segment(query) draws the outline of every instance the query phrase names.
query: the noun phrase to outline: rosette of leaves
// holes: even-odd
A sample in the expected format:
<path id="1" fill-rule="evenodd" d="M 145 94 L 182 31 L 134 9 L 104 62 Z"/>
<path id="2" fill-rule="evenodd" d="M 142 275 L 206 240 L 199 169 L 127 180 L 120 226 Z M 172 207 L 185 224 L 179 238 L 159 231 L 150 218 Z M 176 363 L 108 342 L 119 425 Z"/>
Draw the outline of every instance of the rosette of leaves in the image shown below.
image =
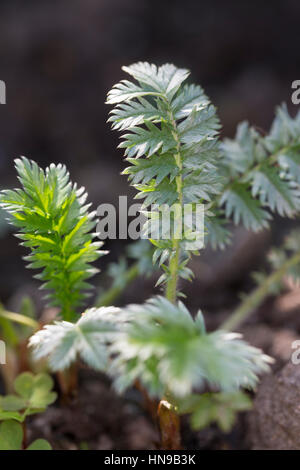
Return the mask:
<path id="1" fill-rule="evenodd" d="M 98 271 L 90 265 L 106 252 L 99 250 L 103 243 L 93 241 L 94 235 L 90 232 L 96 225 L 95 212 L 89 212 L 90 204 L 86 204 L 87 194 L 83 188 L 78 189 L 76 185 L 70 182 L 70 178 L 65 166 L 60 164 L 56 165 L 52 164 L 44 171 L 34 162 L 23 158 L 15 160 L 18 177 L 23 189 L 5 190 L 0 193 L 0 206 L 10 214 L 10 222 L 19 230 L 17 237 L 21 239 L 23 246 L 30 248 L 31 254 L 24 259 L 29 262 L 28 267 L 43 270 L 36 277 L 43 282 L 43 288 L 50 290 L 49 297 L 51 304 L 61 308 L 61 314 L 64 319 L 71 320 L 76 317 L 76 310 L 82 303 L 90 286 L 88 279 Z"/>
<path id="2" fill-rule="evenodd" d="M 156 297 L 141 305 L 131 305 L 123 309 L 108 307 L 87 310 L 77 323 L 57 322 L 53 325 L 47 325 L 31 337 L 30 342 L 36 360 L 47 357 L 51 369 L 55 371 L 67 368 L 79 357 L 93 369 L 110 372 L 116 379 L 115 385 L 120 392 L 132 385 L 138 380 L 147 388 L 151 395 L 161 396 L 166 388 L 176 397 L 187 395 L 194 389 L 204 388 L 208 384 L 226 391 L 236 390 L 241 387 L 254 388 L 257 382 L 259 373 L 268 371 L 270 359 L 259 350 L 245 343 L 239 334 L 216 331 L 212 333 L 206 333 L 203 317 L 200 310 L 194 320 L 182 302 L 175 305 L 162 297 Z"/>
<path id="3" fill-rule="evenodd" d="M 146 389 L 149 395 L 160 399 L 167 395 L 179 413 L 191 415 L 192 426 L 199 429 L 206 425 L 216 421 L 223 430 L 228 430 L 233 422 L 236 412 L 248 409 L 250 405 L 249 399 L 240 389 L 254 389 L 260 374 L 268 371 L 271 359 L 256 348 L 252 347 L 242 340 L 241 335 L 223 331 L 207 332 L 201 312 L 193 319 L 190 313 L 182 303 L 173 304 L 162 297 L 156 297 L 141 305 L 131 305 L 122 309 L 105 307 L 87 310 L 77 323 L 57 322 L 53 325 L 47 325 L 33 336 L 30 341 L 35 359 L 48 358 L 49 367 L 54 371 L 66 369 L 79 357 L 88 365 L 94 369 L 107 372 L 113 379 L 115 388 L 121 393 L 138 382 Z M 203 414 L 203 403 L 210 405 Z M 215 393 L 207 394 L 206 389 L 214 389 Z"/>
<path id="4" fill-rule="evenodd" d="M 124 322 L 117 340 L 113 342 L 111 348 L 113 360 L 109 371 L 116 377 L 115 386 L 119 391 L 123 391 L 138 380 L 148 391 L 151 395 L 161 398 L 166 394 L 174 398 L 187 397 L 196 390 L 204 392 L 207 386 L 225 392 L 237 392 L 241 388 L 254 389 L 258 380 L 258 375 L 269 370 L 270 358 L 257 349 L 244 342 L 239 334 L 216 331 L 210 333 L 206 332 L 203 316 L 200 310 L 194 320 L 182 302 L 173 304 L 163 297 L 156 297 L 141 305 L 131 305 L 121 310 L 124 317 Z"/>

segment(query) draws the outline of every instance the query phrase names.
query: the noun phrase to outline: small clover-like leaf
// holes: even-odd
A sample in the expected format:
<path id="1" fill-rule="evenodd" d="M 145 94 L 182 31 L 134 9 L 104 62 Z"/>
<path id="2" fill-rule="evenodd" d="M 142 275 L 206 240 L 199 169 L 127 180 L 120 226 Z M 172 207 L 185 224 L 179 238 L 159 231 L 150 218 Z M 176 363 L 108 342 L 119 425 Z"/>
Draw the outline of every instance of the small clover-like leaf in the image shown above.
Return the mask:
<path id="1" fill-rule="evenodd" d="M 1 411 L 0 409 L 0 421 L 13 420 L 20 422 L 20 423 L 24 421 L 24 415 L 16 411 L 15 412 L 11 411 Z"/>
<path id="2" fill-rule="evenodd" d="M 38 439 L 29 445 L 26 450 L 52 450 L 52 448 L 48 441 L 47 441 L 43 439 Z"/>
<path id="3" fill-rule="evenodd" d="M 33 389 L 32 394 L 30 398 L 30 408 L 44 408 L 48 406 L 53 403 L 56 399 L 57 395 L 56 393 L 51 391 L 53 387 L 54 383 L 51 377 L 47 374 L 38 374 L 34 379 L 33 385 Z"/>
<path id="4" fill-rule="evenodd" d="M 5 421 L 0 424 L 0 450 L 21 450 L 22 444 L 23 435 L 22 426 L 18 423 L 14 421 Z"/>
<path id="5" fill-rule="evenodd" d="M 12 420 L 8 420 L 0 424 L 0 450 L 22 450 L 23 430 L 21 424 L 17 422 Z M 37 439 L 28 446 L 26 450 L 52 450 L 51 446 L 46 440 L 42 439 Z"/>
<path id="6" fill-rule="evenodd" d="M 38 389 L 46 393 L 51 391 L 54 385 L 54 382 L 52 378 L 49 374 L 41 373 L 37 375 L 36 375 L 34 379 L 34 389 Z"/>
<path id="7" fill-rule="evenodd" d="M 42 373 L 35 376 L 31 372 L 26 372 L 19 375 L 16 379 L 14 383 L 15 390 L 18 394 L 14 395 L 0 396 L 0 419 L 15 419 L 18 421 L 23 422 L 23 421 L 27 415 L 38 413 L 42 411 L 56 400 L 57 394 L 52 391 L 54 383 L 51 377 L 47 374 Z M 21 411 L 23 413 L 17 413 Z"/>
<path id="8" fill-rule="evenodd" d="M 27 408 L 32 411 L 32 409 L 38 409 L 45 408 L 54 402 L 57 396 L 55 392 L 51 392 L 53 387 L 54 383 L 51 377 L 47 374 L 42 373 L 35 376 L 31 372 L 26 372 L 19 375 L 15 381 L 14 385 L 16 392 L 20 394 L 25 400 L 26 398 L 25 405 L 21 408 Z"/>
<path id="9" fill-rule="evenodd" d="M 193 394 L 185 398 L 178 403 L 179 412 L 183 414 L 187 413 L 191 414 L 191 424 L 192 428 L 197 430 L 205 428 L 213 423 L 217 423 L 220 428 L 223 432 L 229 432 L 233 425 L 235 420 L 236 412 L 249 410 L 251 407 L 251 400 L 246 394 L 240 391 L 235 392 L 207 393 L 197 395 Z"/>
<path id="10" fill-rule="evenodd" d="M 0 410 L 7 411 L 17 411 L 21 410 L 25 408 L 27 403 L 25 399 L 21 397 L 14 395 L 5 395 L 7 396 L 0 397 Z"/>
<path id="11" fill-rule="evenodd" d="M 29 399 L 32 394 L 33 390 L 34 382 L 34 375 L 29 372 L 25 372 L 21 374 L 15 379 L 14 386 L 15 391 L 22 397 L 26 399 Z"/>

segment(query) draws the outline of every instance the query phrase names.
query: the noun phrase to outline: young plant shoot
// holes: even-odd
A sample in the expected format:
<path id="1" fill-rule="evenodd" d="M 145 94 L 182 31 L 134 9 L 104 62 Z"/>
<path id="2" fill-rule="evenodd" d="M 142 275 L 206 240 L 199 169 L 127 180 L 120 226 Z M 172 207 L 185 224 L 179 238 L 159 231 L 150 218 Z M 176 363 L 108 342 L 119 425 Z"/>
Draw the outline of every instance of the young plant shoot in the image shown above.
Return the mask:
<path id="1" fill-rule="evenodd" d="M 173 449 L 180 447 L 179 424 L 176 414 L 179 401 L 190 396 L 194 389 L 204 392 L 207 384 L 221 392 L 238 392 L 241 387 L 253 387 L 257 380 L 257 373 L 268 370 L 267 357 L 234 336 L 218 332 L 207 334 L 200 311 L 194 321 L 186 308 L 181 302 L 177 303 L 179 278 L 190 279 L 192 274 L 187 264 L 192 252 L 197 250 L 197 232 L 194 240 L 185 240 L 185 221 L 183 217 L 184 204 L 203 204 L 208 222 L 208 231 L 218 234 L 218 244 L 227 244 L 229 235 L 218 220 L 219 208 L 214 212 L 213 198 L 219 197 L 226 178 L 223 169 L 218 134 L 220 126 L 215 109 L 201 87 L 184 83 L 189 75 L 189 71 L 167 64 L 161 67 L 141 62 L 122 69 L 137 81 L 123 80 L 109 92 L 107 102 L 115 106 L 109 118 L 114 128 L 123 132 L 121 147 L 125 149 L 125 156 L 130 165 L 124 172 L 138 192 L 137 197 L 144 200 L 143 206 L 150 221 L 157 218 L 157 206 L 178 204 L 180 216 L 174 217 L 172 236 L 167 240 L 160 240 L 159 236 L 163 231 L 161 225 L 157 224 L 157 237 L 152 242 L 156 247 L 154 262 L 158 260 L 164 271 L 157 284 L 165 284 L 165 298 L 153 298 L 143 306 L 132 306 L 124 311 L 129 320 L 124 329 L 122 340 L 114 343 L 112 351 L 117 352 L 113 364 L 118 373 L 117 385 L 122 389 L 138 380 L 152 394 L 161 398 L 158 411 L 163 447 Z M 188 229 L 195 229 L 194 219 Z M 251 205 L 255 201 L 250 194 Z"/>
<path id="2" fill-rule="evenodd" d="M 52 378 L 47 374 L 42 373 L 34 376 L 31 372 L 24 372 L 17 377 L 14 383 L 15 394 L 0 396 L 0 450 L 19 450 L 23 449 L 30 450 L 51 450 L 50 444 L 43 439 L 38 439 L 27 446 L 26 418 L 31 415 L 44 412 L 48 406 L 55 402 L 57 395 L 52 390 L 54 384 Z"/>
<path id="3" fill-rule="evenodd" d="M 10 214 L 10 221 L 18 230 L 17 237 L 21 239 L 23 246 L 30 248 L 31 254 L 25 257 L 29 268 L 43 270 L 35 277 L 43 282 L 43 288 L 50 291 L 48 297 L 52 305 L 60 308 L 62 318 L 69 321 L 76 319 L 78 309 L 87 295 L 86 291 L 91 288 L 87 280 L 98 271 L 90 265 L 106 252 L 99 250 L 103 243 L 93 241 L 93 236 L 90 232 L 96 225 L 95 212 L 89 212 L 90 204 L 86 204 L 87 194 L 83 187 L 78 189 L 76 184 L 71 184 L 69 174 L 64 165 L 51 165 L 44 171 L 34 162 L 23 157 L 14 161 L 22 189 L 1 191 L 0 200 L 0 206 Z"/>
<path id="4" fill-rule="evenodd" d="M 190 414 L 192 428 L 200 429 L 215 421 L 225 432 L 233 425 L 235 413 L 249 408 L 251 402 L 245 391 L 255 389 L 260 374 L 268 371 L 271 359 L 244 341 L 239 334 L 228 332 L 253 304 L 260 301 L 269 290 L 271 282 L 267 283 L 237 315 L 220 330 L 207 332 L 201 310 L 194 316 L 179 298 L 184 296 L 180 291 L 180 279 L 191 279 L 193 274 L 188 265 L 191 256 L 203 248 L 203 240 L 194 213 L 198 205 L 204 209 L 204 240 L 216 248 L 225 248 L 230 241 L 230 220 L 255 232 L 269 227 L 273 214 L 289 217 L 296 216 L 300 208 L 300 113 L 292 119 L 284 106 L 279 108 L 269 135 L 263 136 L 245 122 L 239 125 L 235 140 L 219 140 L 220 123 L 215 109 L 201 87 L 187 82 L 189 72 L 169 64 L 161 66 L 141 62 L 122 69 L 133 79 L 120 81 L 108 94 L 107 103 L 114 106 L 108 118 L 114 129 L 122 132 L 121 146 L 129 166 L 124 171 L 143 203 L 142 209 L 147 218 L 143 231 L 154 247 L 153 265 L 164 270 L 157 283 L 165 292 L 138 305 L 116 308 L 109 305 L 136 276 L 152 270 L 149 266 L 149 251 L 140 245 L 138 258 L 145 257 L 133 265 L 129 276 L 125 262 L 113 266 L 111 273 L 116 277 L 112 289 L 96 300 L 97 308 L 89 308 L 80 317 L 76 316 L 89 287 L 87 281 L 96 271 L 90 264 L 103 254 L 101 243 L 93 241 L 94 214 L 85 203 L 86 193 L 71 183 L 65 167 L 52 165 L 44 171 L 23 157 L 15 162 L 22 189 L 2 191 L 0 198 L 0 206 L 8 211 L 22 241 L 32 252 L 27 258 L 30 267 L 43 270 L 38 276 L 50 292 L 50 302 L 60 308 L 63 321 L 57 321 L 34 334 L 30 341 L 35 359 L 47 358 L 52 371 L 68 369 L 79 358 L 91 367 L 108 374 L 119 392 L 133 386 L 137 387 L 157 409 L 156 413 L 161 430 L 161 449 L 181 449 L 181 442 L 179 414 Z M 276 282 L 300 261 L 299 244 L 290 242 L 287 247 L 292 254 L 294 261 L 282 260 L 285 270 L 276 265 Z M 173 207 L 169 230 L 165 231 L 159 210 Z M 186 204 L 191 208 L 191 216 L 185 219 L 183 215 Z"/>

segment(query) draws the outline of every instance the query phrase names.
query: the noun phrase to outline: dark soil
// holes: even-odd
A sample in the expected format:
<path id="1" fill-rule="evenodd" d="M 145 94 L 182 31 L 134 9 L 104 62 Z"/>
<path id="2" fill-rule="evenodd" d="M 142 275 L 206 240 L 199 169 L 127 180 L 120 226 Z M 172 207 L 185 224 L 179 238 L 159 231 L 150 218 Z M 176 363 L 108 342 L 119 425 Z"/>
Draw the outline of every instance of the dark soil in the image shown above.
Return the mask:
<path id="1" fill-rule="evenodd" d="M 31 418 L 28 422 L 28 442 L 40 438 L 45 438 L 51 443 L 54 449 L 61 450 L 75 450 L 79 449 L 88 450 L 153 450 L 159 448 L 159 433 L 155 425 L 149 416 L 144 410 L 140 395 L 137 391 L 132 390 L 124 397 L 120 397 L 115 394 L 108 380 L 104 377 L 82 370 L 80 376 L 80 385 L 77 397 L 68 404 L 62 404 L 58 402 L 44 413 Z M 243 448 L 244 444 L 243 439 L 245 424 L 245 417 L 240 417 L 237 427 L 228 435 L 222 434 L 215 426 L 200 432 L 192 432 L 186 418 L 182 419 L 182 433 L 183 445 L 185 449 L 222 449 Z"/>
<path id="2" fill-rule="evenodd" d="M 158 436 L 154 426 L 144 413 L 139 402 L 140 398 L 138 392 L 133 391 L 123 398 L 116 395 L 106 378 L 85 370 L 81 370 L 78 394 L 69 404 L 57 404 L 49 408 L 46 412 L 31 419 L 28 436 L 30 440 L 40 437 L 49 440 L 55 449 L 95 449 L 99 450 L 122 449 L 130 450 L 137 449 L 155 449 Z"/>

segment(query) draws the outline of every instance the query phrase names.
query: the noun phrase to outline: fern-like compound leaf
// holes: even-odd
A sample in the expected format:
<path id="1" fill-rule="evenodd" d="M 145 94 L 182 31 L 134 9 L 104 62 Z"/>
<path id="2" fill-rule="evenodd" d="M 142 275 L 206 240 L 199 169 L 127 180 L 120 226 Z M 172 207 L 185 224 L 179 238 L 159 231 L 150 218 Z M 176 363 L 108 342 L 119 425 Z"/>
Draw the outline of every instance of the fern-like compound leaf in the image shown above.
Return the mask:
<path id="1" fill-rule="evenodd" d="M 115 106 L 110 115 L 109 120 L 114 128 L 123 132 L 120 147 L 125 149 L 125 156 L 130 164 L 124 172 L 138 192 L 136 198 L 144 200 L 143 205 L 150 220 L 157 216 L 151 205 L 192 203 L 205 205 L 205 239 L 215 247 L 225 247 L 230 238 L 226 225 L 232 221 L 256 232 L 268 227 L 273 215 L 278 214 L 285 217 L 295 217 L 300 209 L 300 113 L 291 118 L 285 105 L 278 108 L 269 134 L 265 135 L 245 122 L 239 125 L 234 139 L 225 139 L 220 146 L 218 140 L 220 125 L 214 107 L 200 86 L 184 83 L 189 73 L 170 64 L 159 67 L 145 62 L 141 62 L 123 68 L 136 82 L 125 80 L 118 84 L 109 92 L 107 102 Z M 155 241 L 159 255 L 167 248 L 171 254 L 173 247 L 172 241 Z M 179 247 L 184 254 L 188 245 L 183 237 Z M 155 234 L 163 231 L 159 227 Z"/>
<path id="2" fill-rule="evenodd" d="M 242 340 L 239 335 L 217 331 L 210 333 L 206 332 L 203 318 L 200 311 L 194 320 L 189 312 L 181 302 L 175 305 L 161 297 L 156 297 L 141 305 L 131 305 L 122 310 L 125 320 L 117 341 L 112 343 L 113 363 L 110 370 L 117 377 L 115 382 L 117 389 L 123 390 L 138 380 L 145 386 L 152 395 L 162 396 L 166 389 L 174 397 L 182 397 L 191 393 L 193 389 L 204 389 L 207 383 L 225 392 L 236 391 L 241 387 L 254 388 L 258 379 L 257 375 L 268 370 L 269 358 Z"/>
<path id="3" fill-rule="evenodd" d="M 33 349 L 33 354 L 36 361 L 42 358 L 48 358 L 50 368 L 54 371 L 63 370 L 67 368 L 79 358 L 92 368 L 97 370 L 104 371 L 107 369 L 109 355 L 107 345 L 113 338 L 117 331 L 119 309 L 112 307 L 103 307 L 86 310 L 75 324 L 64 321 L 56 322 L 52 325 L 47 325 L 30 338 L 29 346 Z"/>
<path id="4" fill-rule="evenodd" d="M 159 208 L 163 205 L 205 204 L 211 201 L 212 196 L 218 195 L 222 187 L 217 167 L 218 155 L 218 134 L 220 126 L 215 109 L 201 87 L 184 83 L 189 74 L 187 70 L 178 68 L 171 64 L 166 64 L 160 67 L 142 61 L 122 69 L 136 80 L 138 84 L 125 81 L 115 85 L 108 95 L 107 102 L 112 105 L 116 105 L 109 117 L 112 127 L 122 132 L 122 140 L 120 147 L 125 149 L 125 157 L 130 165 L 124 171 L 128 176 L 131 183 L 138 192 L 136 197 L 143 200 L 143 208 L 150 222 L 144 229 L 144 234 L 147 233 L 153 219 L 157 220 L 157 228 L 152 235 L 159 254 L 169 252 L 170 257 L 173 249 L 172 237 L 163 240 L 157 234 L 163 233 L 158 216 Z M 180 246 L 183 253 L 187 250 L 188 243 L 186 234 L 193 233 L 194 226 L 186 227 L 182 209 L 181 223 L 182 231 Z M 168 279 L 167 271 L 165 271 L 164 282 Z M 173 224 L 180 222 L 172 219 Z M 197 244 L 202 247 L 202 242 Z"/>
<path id="5" fill-rule="evenodd" d="M 293 217 L 300 211 L 300 112 L 293 119 L 288 112 L 286 106 L 281 106 L 278 110 L 270 131 L 269 135 L 263 136 L 247 123 L 243 123 L 238 126 L 235 140 L 225 139 L 222 144 L 223 156 L 221 164 L 225 170 L 224 187 L 218 201 L 219 206 L 225 208 L 226 217 L 232 215 L 236 224 L 242 222 L 246 228 L 257 231 L 267 227 L 273 213 L 277 213 L 282 216 Z"/>
<path id="6" fill-rule="evenodd" d="M 260 229 L 268 227 L 268 222 L 271 217 L 269 213 L 262 208 L 257 200 L 253 198 L 248 190 L 248 184 L 235 182 L 227 190 L 223 192 L 220 202 L 221 206 L 226 201 L 225 213 L 228 220 L 231 216 L 235 224 L 238 225 L 241 221 L 247 229 L 257 231 Z"/>
<path id="7" fill-rule="evenodd" d="M 93 241 L 94 236 L 91 232 L 96 225 L 95 212 L 89 212 L 90 204 L 86 204 L 87 194 L 83 188 L 78 189 L 76 185 L 70 182 L 70 178 L 65 166 L 52 164 L 44 171 L 34 162 L 24 158 L 16 159 L 16 168 L 22 189 L 2 191 L 0 195 L 0 206 L 9 213 L 11 222 L 20 232 L 16 235 L 22 240 L 22 244 L 31 249 L 31 254 L 25 257 L 29 268 L 40 269 L 41 273 L 35 276 L 43 282 L 43 287 L 50 291 L 49 297 L 52 305 L 60 307 L 62 317 L 70 320 L 75 317 L 76 308 L 81 305 L 86 295 L 85 291 L 91 287 L 87 280 L 98 271 L 90 265 L 106 252 L 99 250 L 103 243 Z"/>

